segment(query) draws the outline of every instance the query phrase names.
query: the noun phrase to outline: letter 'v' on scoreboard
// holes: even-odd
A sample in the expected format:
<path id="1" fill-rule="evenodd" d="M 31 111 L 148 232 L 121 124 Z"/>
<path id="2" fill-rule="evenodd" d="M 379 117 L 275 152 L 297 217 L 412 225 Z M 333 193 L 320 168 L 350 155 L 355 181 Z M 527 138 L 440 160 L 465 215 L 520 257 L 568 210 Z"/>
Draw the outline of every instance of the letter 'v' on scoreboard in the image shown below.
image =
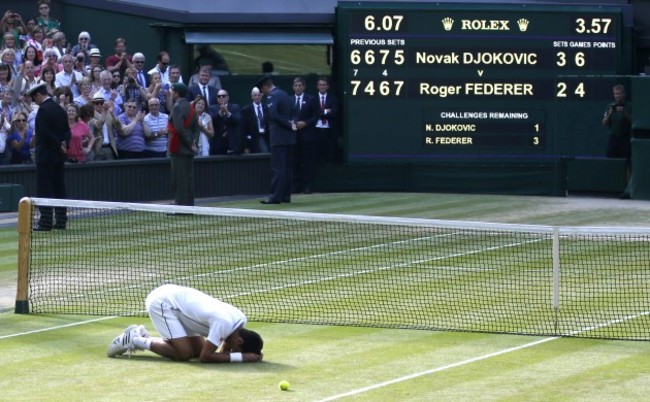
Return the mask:
<path id="1" fill-rule="evenodd" d="M 336 37 L 339 74 L 344 109 L 343 128 L 347 162 L 423 161 L 444 158 L 524 159 L 556 157 L 582 153 L 574 144 L 593 132 L 590 126 L 564 131 L 558 121 L 567 117 L 569 109 L 589 116 L 602 114 L 603 105 L 611 99 L 611 84 L 595 78 L 626 74 L 630 71 L 631 34 L 631 9 L 624 5 L 579 5 L 505 4 L 448 2 L 424 3 L 338 2 L 336 13 Z"/>

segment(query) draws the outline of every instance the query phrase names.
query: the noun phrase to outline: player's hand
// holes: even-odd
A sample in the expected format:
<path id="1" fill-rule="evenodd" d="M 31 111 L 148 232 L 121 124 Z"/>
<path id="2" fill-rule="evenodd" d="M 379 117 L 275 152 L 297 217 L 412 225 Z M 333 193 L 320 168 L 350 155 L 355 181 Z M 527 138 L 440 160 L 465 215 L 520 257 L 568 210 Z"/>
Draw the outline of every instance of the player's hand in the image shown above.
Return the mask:
<path id="1" fill-rule="evenodd" d="M 303 121 L 298 121 L 297 123 L 296 121 L 296 126 L 298 129 L 302 129 L 306 127 L 306 123 Z"/>
<path id="2" fill-rule="evenodd" d="M 263 355 L 261 354 L 249 353 L 245 353 L 241 356 L 243 356 L 243 362 L 258 362 L 262 361 L 263 357 Z"/>

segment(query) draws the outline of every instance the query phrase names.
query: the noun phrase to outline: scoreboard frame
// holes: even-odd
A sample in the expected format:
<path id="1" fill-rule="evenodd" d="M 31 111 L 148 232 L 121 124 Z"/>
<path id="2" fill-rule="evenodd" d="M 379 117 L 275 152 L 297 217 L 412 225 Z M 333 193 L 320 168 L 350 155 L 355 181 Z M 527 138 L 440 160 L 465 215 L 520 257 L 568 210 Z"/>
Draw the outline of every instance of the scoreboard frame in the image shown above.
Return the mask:
<path id="1" fill-rule="evenodd" d="M 603 108 L 611 99 L 611 86 L 619 81 L 615 77 L 629 74 L 631 66 L 631 29 L 627 26 L 625 5 L 592 5 L 451 3 L 339 2 L 336 11 L 336 34 L 338 69 L 342 93 L 344 152 L 347 163 L 423 162 L 442 160 L 541 160 L 553 158 L 604 154 L 604 145 L 588 140 L 599 126 Z M 586 115 L 584 120 L 573 118 Z"/>

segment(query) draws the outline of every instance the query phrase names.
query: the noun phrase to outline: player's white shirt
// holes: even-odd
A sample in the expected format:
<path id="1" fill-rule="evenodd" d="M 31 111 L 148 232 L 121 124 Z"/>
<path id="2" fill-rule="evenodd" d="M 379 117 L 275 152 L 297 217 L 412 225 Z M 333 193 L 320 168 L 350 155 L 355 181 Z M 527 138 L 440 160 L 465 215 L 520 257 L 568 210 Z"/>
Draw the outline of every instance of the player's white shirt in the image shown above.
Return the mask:
<path id="1" fill-rule="evenodd" d="M 239 327 L 245 325 L 247 320 L 242 311 L 235 307 L 195 289 L 171 284 L 167 284 L 153 290 L 147 298 L 147 309 L 152 302 L 165 302 L 170 305 L 172 309 L 179 311 L 178 317 L 189 332 L 194 332 L 205 337 L 212 343 L 218 346 Z"/>

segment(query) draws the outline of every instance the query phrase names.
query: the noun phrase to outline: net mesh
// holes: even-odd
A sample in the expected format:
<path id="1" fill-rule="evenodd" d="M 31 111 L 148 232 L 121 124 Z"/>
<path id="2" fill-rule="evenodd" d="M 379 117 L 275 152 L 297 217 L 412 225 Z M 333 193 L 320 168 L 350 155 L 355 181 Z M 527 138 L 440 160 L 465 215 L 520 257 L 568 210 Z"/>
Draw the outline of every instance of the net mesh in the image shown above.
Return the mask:
<path id="1" fill-rule="evenodd" d="M 194 287 L 239 307 L 253 321 L 571 336 L 647 340 L 649 336 L 650 229 L 580 229 L 392 218 L 115 203 L 33 199 L 35 205 L 65 205 L 68 209 L 68 229 L 32 233 L 29 275 L 29 304 L 31 312 L 102 315 L 145 315 L 143 303 L 150 290 L 168 282 Z M 554 239 L 559 245 L 559 265 L 554 266 Z M 34 220 L 38 219 L 38 208 L 33 207 Z"/>

